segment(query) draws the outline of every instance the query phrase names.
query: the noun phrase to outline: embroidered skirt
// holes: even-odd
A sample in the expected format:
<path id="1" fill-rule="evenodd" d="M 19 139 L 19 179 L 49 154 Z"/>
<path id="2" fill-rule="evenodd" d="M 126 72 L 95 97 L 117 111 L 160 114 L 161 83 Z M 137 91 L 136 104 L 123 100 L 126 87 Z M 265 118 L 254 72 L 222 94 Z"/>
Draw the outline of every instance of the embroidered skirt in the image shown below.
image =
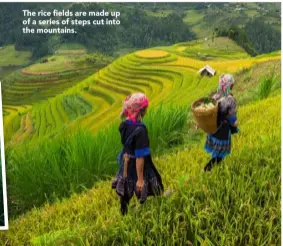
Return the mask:
<path id="1" fill-rule="evenodd" d="M 134 194 L 138 197 L 141 203 L 144 203 L 148 196 L 152 196 L 161 195 L 164 189 L 162 182 L 161 177 L 151 160 L 151 158 L 145 158 L 144 169 L 144 187 L 141 192 L 137 192 L 136 189 L 137 176 L 136 171 L 136 166 L 135 159 L 131 158 L 128 169 L 128 173 L 127 177 L 123 177 L 123 169 L 120 169 L 115 178 L 112 184 L 112 188 L 116 190 L 117 194 L 122 198 L 120 199 L 130 200 Z"/>
<path id="2" fill-rule="evenodd" d="M 223 158 L 229 154 L 231 153 L 231 135 L 230 133 L 227 140 L 220 140 L 215 137 L 214 136 L 209 134 L 207 137 L 205 145 L 205 149 L 207 152 L 208 153 L 212 154 L 212 156 L 213 158 L 218 157 Z"/>

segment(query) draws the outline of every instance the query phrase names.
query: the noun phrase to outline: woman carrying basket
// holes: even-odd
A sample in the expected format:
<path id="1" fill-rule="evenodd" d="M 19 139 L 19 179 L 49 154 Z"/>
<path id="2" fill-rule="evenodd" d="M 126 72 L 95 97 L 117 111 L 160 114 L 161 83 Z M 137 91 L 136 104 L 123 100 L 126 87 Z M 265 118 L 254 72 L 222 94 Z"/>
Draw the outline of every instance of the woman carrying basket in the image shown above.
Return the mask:
<path id="1" fill-rule="evenodd" d="M 217 131 L 213 134 L 208 134 L 206 139 L 205 150 L 212 155 L 212 159 L 208 162 L 204 169 L 206 171 L 210 171 L 215 163 L 220 163 L 231 151 L 231 134 L 238 132 L 238 123 L 236 113 L 237 115 L 236 101 L 231 92 L 234 82 L 235 82 L 233 76 L 229 74 L 226 74 L 219 77 L 219 85 L 217 91 L 213 97 L 218 103 L 217 127 Z"/>
<path id="2" fill-rule="evenodd" d="M 123 215 L 127 213 L 128 209 L 127 208 L 130 200 L 135 193 L 141 203 L 144 203 L 148 196 L 153 195 L 160 195 L 163 191 L 163 186 L 161 178 L 153 163 L 150 151 L 148 134 L 146 126 L 141 120 L 145 116 L 149 101 L 143 93 L 134 93 L 126 98 L 123 104 L 123 110 L 121 114 L 122 117 L 126 117 L 126 120 L 121 123 L 119 129 L 123 146 L 123 150 L 121 153 L 120 169 L 115 178 L 112 184 L 112 188 L 116 189 L 116 191 L 120 198 L 121 212 Z"/>

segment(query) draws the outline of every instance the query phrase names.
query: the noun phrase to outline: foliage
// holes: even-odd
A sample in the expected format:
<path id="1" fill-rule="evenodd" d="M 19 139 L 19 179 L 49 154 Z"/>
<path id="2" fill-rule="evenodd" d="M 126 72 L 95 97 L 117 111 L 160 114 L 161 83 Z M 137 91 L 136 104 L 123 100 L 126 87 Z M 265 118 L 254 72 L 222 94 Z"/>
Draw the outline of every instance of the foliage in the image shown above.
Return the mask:
<path id="1" fill-rule="evenodd" d="M 278 88 L 278 84 L 280 89 L 281 83 L 279 82 L 281 82 L 280 78 L 276 77 L 274 74 L 274 72 L 272 72 L 272 73 L 266 76 L 262 76 L 259 83 L 258 88 L 258 99 L 262 100 L 268 97 L 272 90 Z"/>
<path id="2" fill-rule="evenodd" d="M 34 59 L 53 53 L 60 44 L 77 43 L 83 44 L 91 51 L 98 51 L 107 54 L 111 54 L 119 48 L 128 48 L 133 47 L 137 48 L 148 47 L 153 45 L 170 44 L 181 41 L 191 40 L 196 37 L 184 23 L 182 17 L 177 14 L 173 13 L 165 17 L 157 16 L 150 16 L 144 11 L 132 4 L 125 6 L 121 6 L 117 9 L 115 4 L 108 5 L 105 3 L 73 3 L 39 4 L 35 3 L 31 4 L 13 3 L 1 3 L 0 18 L 0 45 L 5 44 L 15 44 L 16 50 L 27 49 L 31 51 Z M 31 35 L 23 34 L 21 29 L 22 25 L 22 10 L 27 9 L 34 11 L 60 9 L 60 7 L 74 11 L 84 11 L 88 12 L 93 10 L 100 11 L 105 8 L 109 11 L 118 10 L 124 14 L 121 17 L 121 24 L 118 26 L 104 25 L 103 27 L 94 25 L 86 26 L 76 26 L 77 33 L 73 35 L 65 34 L 55 34 L 51 35 L 43 34 L 35 34 Z M 102 17 L 87 17 L 91 21 Z M 69 19 L 82 19 L 86 17 L 76 17 L 74 16 Z M 34 17 L 34 19 L 39 19 L 44 17 Z M 66 26 L 72 28 L 74 26 Z M 178 29 L 174 28 L 178 25 Z M 13 16 L 16 18 L 9 18 Z"/>
<path id="3" fill-rule="evenodd" d="M 104 131 L 99 131 L 96 135 L 84 130 L 80 130 L 71 135 L 61 135 L 48 141 L 43 141 L 37 146 L 32 144 L 22 145 L 7 151 L 7 176 L 9 180 L 13 180 L 13 182 L 8 182 L 8 191 L 10 198 L 10 211 L 12 215 L 22 212 L 35 206 L 39 206 L 47 201 L 51 202 L 55 200 L 83 190 L 89 188 L 99 180 L 113 174 L 117 168 L 115 162 L 116 156 L 121 148 L 116 122 L 107 127 Z M 164 149 L 182 142 L 182 130 L 186 121 L 187 115 L 186 111 L 182 107 L 168 108 L 160 107 L 154 110 L 150 110 L 144 121 L 148 126 L 152 153 L 162 152 Z M 162 124 L 157 124 L 157 122 L 162 122 Z"/>
<path id="4" fill-rule="evenodd" d="M 241 107 L 239 111 L 240 133 L 233 138 L 233 152 L 220 166 L 216 166 L 209 174 L 201 172 L 209 157 L 205 155 L 201 145 L 182 149 L 176 152 L 154 158 L 155 163 L 162 176 L 166 189 L 173 189 L 171 196 L 149 199 L 141 206 L 137 200 L 133 199 L 127 216 L 120 215 L 118 198 L 114 191 L 110 191 L 110 180 L 100 182 L 90 190 L 82 194 L 34 210 L 14 220 L 10 221 L 9 230 L 0 234 L 1 239 L 7 244 L 16 245 L 24 244 L 41 245 L 58 245 L 62 244 L 89 245 L 170 245 L 239 245 L 280 245 L 281 236 L 280 215 L 280 164 L 281 158 L 280 141 L 280 95 L 257 103 Z M 28 226 L 30 233 L 25 233 Z"/>
<path id="5" fill-rule="evenodd" d="M 281 46 L 280 32 L 265 24 L 261 18 L 257 18 L 249 21 L 243 29 L 237 26 L 231 26 L 225 29 L 221 28 L 215 30 L 217 36 L 226 36 L 232 39 L 245 49 L 249 54 L 253 56 L 278 50 Z"/>

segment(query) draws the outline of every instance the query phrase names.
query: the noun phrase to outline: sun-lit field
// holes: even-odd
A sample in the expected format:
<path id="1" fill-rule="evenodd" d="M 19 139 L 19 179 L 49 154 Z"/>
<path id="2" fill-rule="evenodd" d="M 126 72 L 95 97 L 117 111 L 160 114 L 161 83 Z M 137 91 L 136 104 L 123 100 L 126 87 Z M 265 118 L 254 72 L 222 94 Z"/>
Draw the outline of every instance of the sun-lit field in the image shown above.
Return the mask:
<path id="1" fill-rule="evenodd" d="M 139 245 L 169 245 L 173 242 L 178 245 L 280 245 L 280 109 L 280 95 L 240 108 L 238 113 L 241 124 L 241 133 L 233 138 L 233 154 L 220 166 L 215 168 L 211 174 L 201 172 L 204 164 L 208 158 L 202 148 L 202 144 L 188 148 L 183 149 L 153 159 L 160 171 L 164 181 L 165 187 L 176 191 L 168 198 L 150 199 L 142 207 L 135 199 L 130 207 L 129 215 L 122 217 L 119 211 L 119 203 L 115 192 L 110 190 L 110 180 L 100 182 L 90 190 L 80 195 L 75 195 L 69 199 L 34 210 L 9 223 L 9 231 L 4 233 L 0 234 L 1 239 L 9 245 L 21 245 L 22 243 L 34 245 Z M 28 226 L 29 232 L 25 233 Z"/>
<path id="2" fill-rule="evenodd" d="M 159 50 L 142 50 L 144 51 L 140 51 L 136 52 L 136 56 L 142 58 L 162 58 L 167 56 L 169 54 L 165 51 Z"/>
<path id="3" fill-rule="evenodd" d="M 169 105 L 173 102 L 179 105 L 186 105 L 200 97 L 211 92 L 217 86 L 217 76 L 211 77 L 202 77 L 198 74 L 198 70 L 207 64 L 213 67 L 218 75 L 225 72 L 233 73 L 267 61 L 280 59 L 280 53 L 251 58 L 233 42 L 226 38 L 218 38 L 213 41 L 195 41 L 188 43 L 182 43 L 171 46 L 134 52 L 118 59 L 92 76 L 68 89 L 73 82 L 56 78 L 56 81 L 29 82 L 16 82 L 12 86 L 5 88 L 5 95 L 3 99 L 4 109 L 6 116 L 4 117 L 6 142 L 17 143 L 26 140 L 35 140 L 44 136 L 55 135 L 63 129 L 73 129 L 78 125 L 95 131 L 109 122 L 117 119 L 123 98 L 130 93 L 137 91 L 145 92 L 151 100 L 151 105 L 157 105 L 162 102 Z M 50 65 L 44 64 L 36 64 L 27 69 L 32 71 L 63 70 L 68 68 L 66 56 L 49 57 Z M 33 109 L 24 110 L 21 114 L 17 114 L 17 106 L 32 105 Z M 210 59 L 204 60 L 197 56 L 200 51 L 205 52 Z M 27 118 L 32 126 L 33 132 L 23 124 Z M 40 97 L 49 98 L 48 102 L 44 101 L 37 105 Z M 30 111 L 30 117 L 24 116 Z M 20 98 L 22 103 L 16 105 Z M 22 134 L 27 130 L 29 134 Z M 16 124 L 10 124 L 13 120 Z M 66 102 L 65 98 L 69 98 Z"/>

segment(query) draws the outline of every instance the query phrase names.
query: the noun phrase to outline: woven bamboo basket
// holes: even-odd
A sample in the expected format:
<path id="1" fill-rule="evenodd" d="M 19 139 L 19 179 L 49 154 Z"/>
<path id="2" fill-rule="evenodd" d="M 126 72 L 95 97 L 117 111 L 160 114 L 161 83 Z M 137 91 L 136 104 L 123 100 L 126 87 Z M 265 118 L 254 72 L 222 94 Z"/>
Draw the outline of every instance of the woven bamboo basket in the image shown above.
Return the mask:
<path id="1" fill-rule="evenodd" d="M 204 98 L 202 98 L 198 100 L 194 102 L 193 102 L 191 107 L 192 109 L 192 111 L 197 122 L 199 127 L 204 131 L 209 134 L 212 134 L 216 132 L 217 128 L 217 120 L 218 108 L 218 104 L 215 100 L 211 99 L 209 100 L 213 101 L 214 107 L 205 111 L 196 111 L 195 108 L 204 102 Z"/>

